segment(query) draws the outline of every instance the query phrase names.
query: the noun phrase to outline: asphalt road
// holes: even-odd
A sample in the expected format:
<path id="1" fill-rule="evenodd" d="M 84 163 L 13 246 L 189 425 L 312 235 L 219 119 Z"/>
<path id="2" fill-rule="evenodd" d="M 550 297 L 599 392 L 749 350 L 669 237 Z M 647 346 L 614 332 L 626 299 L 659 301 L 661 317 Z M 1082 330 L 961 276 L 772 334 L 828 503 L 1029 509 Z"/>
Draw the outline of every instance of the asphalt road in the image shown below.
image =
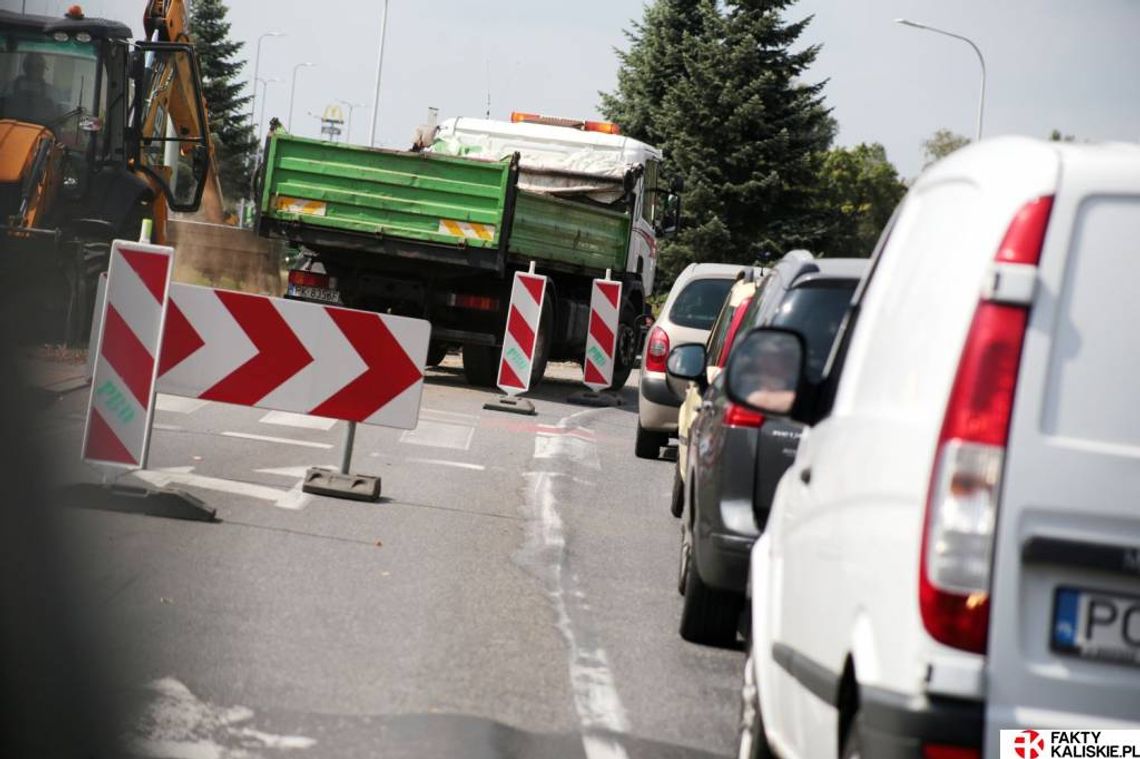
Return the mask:
<path id="1" fill-rule="evenodd" d="M 383 476 L 382 503 L 361 503 L 301 494 L 299 480 L 308 466 L 338 464 L 343 427 L 324 420 L 160 396 L 146 482 L 188 489 L 218 511 L 219 523 L 205 523 L 82 509 L 65 510 L 75 581 L 114 682 L 113 694 L 135 708 L 123 731 L 140 757 L 410 757 L 443 756 L 697 757 L 730 755 L 734 744 L 743 653 L 685 644 L 677 634 L 681 600 L 675 588 L 679 525 L 667 512 L 673 464 L 635 459 L 636 372 L 616 408 L 590 409 L 564 402 L 576 390 L 574 368 L 563 364 L 533 395 L 537 418 L 483 410 L 492 393 L 465 386 L 455 356 L 429 373 L 419 427 L 413 432 L 360 427 L 352 469 Z M 59 483 L 98 479 L 78 461 L 85 393 L 76 391 L 50 406 L 40 426 Z"/>

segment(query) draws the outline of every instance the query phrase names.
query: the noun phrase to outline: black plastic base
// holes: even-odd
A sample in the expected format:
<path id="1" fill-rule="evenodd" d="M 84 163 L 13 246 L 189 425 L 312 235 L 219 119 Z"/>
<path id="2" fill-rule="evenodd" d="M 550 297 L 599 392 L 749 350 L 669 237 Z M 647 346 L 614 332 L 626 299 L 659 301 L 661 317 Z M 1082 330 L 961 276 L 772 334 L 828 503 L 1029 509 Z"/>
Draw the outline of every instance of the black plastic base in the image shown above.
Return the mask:
<path id="1" fill-rule="evenodd" d="M 507 396 L 502 396 L 494 401 L 484 404 L 483 409 L 515 414 L 533 416 L 538 414 L 532 402 L 526 399 Z"/>
<path id="2" fill-rule="evenodd" d="M 174 519 L 209 522 L 218 522 L 215 509 L 208 507 L 202 500 L 187 492 L 171 488 L 156 489 L 136 486 L 84 483 L 70 486 L 62 489 L 62 504 L 69 507 L 138 514 Z"/>
<path id="3" fill-rule="evenodd" d="M 600 393 L 593 391 L 582 391 L 569 396 L 565 401 L 571 404 L 592 407 L 614 407 L 623 405 L 623 401 L 619 396 L 608 393 Z"/>
<path id="4" fill-rule="evenodd" d="M 379 501 L 381 490 L 381 478 L 376 476 L 340 473 L 332 470 L 314 467 L 307 471 L 302 487 L 303 493 L 370 502 Z"/>

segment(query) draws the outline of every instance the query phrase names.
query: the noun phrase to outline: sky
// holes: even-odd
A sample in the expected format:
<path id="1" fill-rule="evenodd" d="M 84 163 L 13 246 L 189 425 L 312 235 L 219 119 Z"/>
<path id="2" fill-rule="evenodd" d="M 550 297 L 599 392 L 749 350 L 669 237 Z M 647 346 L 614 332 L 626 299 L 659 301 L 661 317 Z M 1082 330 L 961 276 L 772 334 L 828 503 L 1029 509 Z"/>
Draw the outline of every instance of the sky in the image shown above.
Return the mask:
<path id="1" fill-rule="evenodd" d="M 922 141 L 941 127 L 972 137 L 976 128 L 980 73 L 978 59 L 967 43 L 892 23 L 900 16 L 968 36 L 981 48 L 987 65 L 984 135 L 1023 134 L 1045 137 L 1054 129 L 1088 140 L 1140 140 L 1140 59 L 1134 38 L 1140 30 L 1140 0 L 800 0 L 787 11 L 790 19 L 815 16 L 802 41 L 823 46 L 807 80 L 826 80 L 825 97 L 839 125 L 838 144 L 881 142 L 903 177 L 915 177 L 923 165 Z M 406 148 L 431 105 L 440 109 L 440 116 L 483 116 L 489 95 L 491 117 L 506 118 L 515 110 L 578 118 L 597 118 L 598 92 L 613 89 L 618 63 L 614 48 L 628 45 L 622 31 L 643 14 L 643 0 L 390 0 L 376 144 Z M 257 39 L 263 32 L 282 32 L 287 36 L 263 39 L 258 75 L 283 80 L 268 85 L 264 114 L 288 121 L 294 64 L 311 61 L 315 67 L 297 69 L 292 132 L 316 137 L 322 111 L 341 100 L 365 105 L 353 109 L 352 142 L 367 143 L 383 0 L 230 0 L 232 37 L 246 43 L 247 77 L 252 80 Z M 144 0 L 87 0 L 87 13 L 128 21 L 140 35 Z M 27 12 L 61 14 L 69 3 L 58 0 L 0 0 L 0 7 L 27 6 Z"/>

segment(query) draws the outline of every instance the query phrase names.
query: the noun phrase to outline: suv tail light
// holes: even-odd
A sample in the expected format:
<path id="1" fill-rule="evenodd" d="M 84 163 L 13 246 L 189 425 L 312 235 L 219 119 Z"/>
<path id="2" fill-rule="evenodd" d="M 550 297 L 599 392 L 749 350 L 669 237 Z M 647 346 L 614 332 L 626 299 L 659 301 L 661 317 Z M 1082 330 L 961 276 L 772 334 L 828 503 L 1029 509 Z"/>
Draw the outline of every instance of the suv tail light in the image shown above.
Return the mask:
<path id="1" fill-rule="evenodd" d="M 645 364 L 645 371 L 665 372 L 667 359 L 670 351 L 670 341 L 666 332 L 659 325 L 651 331 L 648 337 Z"/>
<path id="2" fill-rule="evenodd" d="M 733 403 L 729 402 L 725 408 L 723 416 L 723 422 L 725 426 L 743 428 L 758 428 L 762 426 L 765 420 L 764 414 Z"/>
<path id="3" fill-rule="evenodd" d="M 949 646 L 978 653 L 985 653 L 989 616 L 990 573 L 1004 459 L 1022 347 L 1028 321 L 1028 307 L 983 300 L 978 304 L 965 342 L 938 441 L 927 504 L 920 564 L 919 601 L 924 624 L 931 637 Z M 995 263 L 1037 265 L 1052 205 L 1052 197 L 1042 197 L 1026 205 L 1014 218 L 995 257 Z"/>

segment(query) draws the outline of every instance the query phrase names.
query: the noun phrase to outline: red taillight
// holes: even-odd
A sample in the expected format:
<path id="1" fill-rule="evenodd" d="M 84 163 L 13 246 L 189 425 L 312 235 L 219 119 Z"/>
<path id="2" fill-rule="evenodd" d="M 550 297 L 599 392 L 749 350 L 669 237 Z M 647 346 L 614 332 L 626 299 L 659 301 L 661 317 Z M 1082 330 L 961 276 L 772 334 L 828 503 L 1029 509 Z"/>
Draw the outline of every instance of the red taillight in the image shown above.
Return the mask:
<path id="1" fill-rule="evenodd" d="M 670 351 L 670 341 L 666 332 L 660 327 L 655 327 L 648 336 L 644 370 L 648 371 L 665 372 L 668 355 Z"/>
<path id="2" fill-rule="evenodd" d="M 723 416 L 723 423 L 729 427 L 752 428 L 757 428 L 761 427 L 765 420 L 764 414 L 730 402 L 725 408 Z"/>
<path id="3" fill-rule="evenodd" d="M 975 747 L 969 747 L 940 744 L 924 744 L 922 747 L 922 753 L 923 759 L 980 759 L 981 753 L 979 748 Z"/>
<path id="4" fill-rule="evenodd" d="M 983 300 L 978 304 L 961 355 L 940 432 L 927 503 L 920 562 L 919 600 L 924 625 L 932 638 L 957 649 L 985 653 L 989 618 L 990 573 L 1001 478 L 1023 342 L 1028 322 L 1028 308 Z M 1045 196 L 1026 205 L 1014 218 L 995 257 L 996 264 L 1038 264 L 1053 199 Z"/>
<path id="5" fill-rule="evenodd" d="M 289 284 L 297 286 L 320 288 L 330 288 L 330 275 L 300 270 L 291 270 L 288 275 Z"/>
<path id="6" fill-rule="evenodd" d="M 735 308 L 729 328 L 725 336 L 725 340 L 719 355 L 716 360 L 716 366 L 720 367 L 724 367 L 726 363 L 736 334 L 747 309 L 752 300 L 752 296 L 748 296 Z"/>
<path id="7" fill-rule="evenodd" d="M 449 305 L 461 308 L 486 311 L 497 311 L 499 307 L 499 300 L 493 297 L 464 294 L 452 294 L 448 299 Z"/>

